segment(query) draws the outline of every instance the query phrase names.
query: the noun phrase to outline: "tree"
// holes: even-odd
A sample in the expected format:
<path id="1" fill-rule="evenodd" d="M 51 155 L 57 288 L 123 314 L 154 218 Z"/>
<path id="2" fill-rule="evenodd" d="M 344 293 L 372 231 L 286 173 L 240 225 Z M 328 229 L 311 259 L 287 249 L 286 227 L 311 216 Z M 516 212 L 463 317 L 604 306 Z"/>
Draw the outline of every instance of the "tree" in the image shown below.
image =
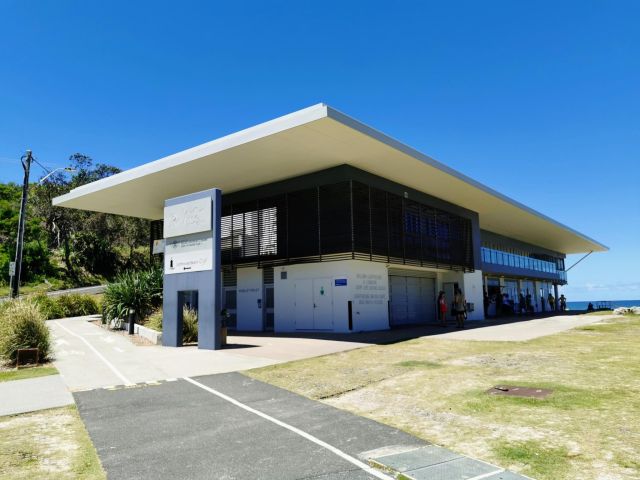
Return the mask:
<path id="1" fill-rule="evenodd" d="M 8 278 L 8 266 L 15 256 L 15 246 L 21 195 L 21 187 L 12 183 L 0 185 L 0 278 L 3 284 Z M 53 274 L 55 270 L 50 261 L 50 252 L 47 245 L 47 231 L 43 228 L 41 219 L 28 214 L 25 226 L 25 240 L 23 254 L 23 267 L 22 280 L 31 281 L 40 277 Z"/>
<path id="2" fill-rule="evenodd" d="M 70 176 L 60 172 L 50 176 L 42 185 L 32 185 L 32 207 L 35 215 L 43 219 L 45 229 L 48 234 L 48 244 L 52 248 L 61 250 L 67 274 L 75 283 L 79 282 L 82 271 L 110 277 L 123 268 L 142 267 L 148 259 L 135 250 L 147 244 L 149 228 L 149 222 L 145 220 L 102 213 L 82 211 L 52 206 L 52 199 L 80 186 L 112 175 L 121 171 L 116 167 L 104 164 L 94 164 L 92 159 L 85 155 L 77 153 L 70 157 L 70 165 L 76 171 Z"/>

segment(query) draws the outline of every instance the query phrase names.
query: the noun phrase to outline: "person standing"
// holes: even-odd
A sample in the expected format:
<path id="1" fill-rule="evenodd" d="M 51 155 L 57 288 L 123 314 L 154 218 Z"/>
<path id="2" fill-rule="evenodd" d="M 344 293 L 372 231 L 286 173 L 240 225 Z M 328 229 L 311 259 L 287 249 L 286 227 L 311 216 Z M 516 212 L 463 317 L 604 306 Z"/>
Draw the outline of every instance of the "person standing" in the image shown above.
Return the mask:
<path id="1" fill-rule="evenodd" d="M 549 307 L 551 311 L 554 311 L 555 307 L 555 300 L 554 296 L 550 293 L 548 295 L 548 299 Z"/>
<path id="2" fill-rule="evenodd" d="M 561 293 L 560 300 L 560 310 L 562 311 L 566 311 L 566 298 L 563 293 L 562 295 Z"/>
<path id="3" fill-rule="evenodd" d="M 439 294 L 437 304 L 438 302 L 438 308 L 439 322 L 441 326 L 446 327 L 446 320 L 447 306 L 446 299 L 444 291 L 440 291 Z"/>
<path id="4" fill-rule="evenodd" d="M 486 287 L 483 291 L 483 300 L 484 312 L 485 320 L 488 316 L 489 307 L 490 303 L 490 299 L 486 289 Z"/>
<path id="5" fill-rule="evenodd" d="M 466 314 L 466 300 L 460 289 L 457 289 L 454 299 L 454 304 L 457 323 L 457 328 L 464 328 L 464 322 Z"/>

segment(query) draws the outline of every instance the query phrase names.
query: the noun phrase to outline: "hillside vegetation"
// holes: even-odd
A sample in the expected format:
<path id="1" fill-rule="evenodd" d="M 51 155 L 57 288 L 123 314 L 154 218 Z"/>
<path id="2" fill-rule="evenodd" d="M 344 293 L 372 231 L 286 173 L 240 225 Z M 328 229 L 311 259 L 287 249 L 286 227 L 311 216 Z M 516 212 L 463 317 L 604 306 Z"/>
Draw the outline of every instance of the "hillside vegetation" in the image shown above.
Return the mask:
<path id="1" fill-rule="evenodd" d="M 51 203 L 52 199 L 77 187 L 119 172 L 119 168 L 95 162 L 89 157 L 81 154 L 73 154 L 69 160 L 69 166 L 76 170 L 72 173 L 58 172 L 50 176 L 40 185 L 36 180 L 30 185 L 27 208 L 21 281 L 24 293 L 34 289 L 67 288 L 101 283 L 128 269 L 146 268 L 148 261 L 148 221 L 142 219 L 53 207 Z M 0 297 L 9 293 L 8 263 L 14 259 L 22 187 L 14 183 L 0 184 Z"/>

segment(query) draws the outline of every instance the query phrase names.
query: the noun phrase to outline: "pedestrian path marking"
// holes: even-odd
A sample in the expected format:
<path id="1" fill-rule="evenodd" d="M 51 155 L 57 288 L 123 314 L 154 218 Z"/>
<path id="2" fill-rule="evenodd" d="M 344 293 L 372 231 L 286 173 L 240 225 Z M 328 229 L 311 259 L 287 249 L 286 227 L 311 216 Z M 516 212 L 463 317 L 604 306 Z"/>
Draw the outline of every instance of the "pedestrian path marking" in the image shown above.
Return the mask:
<path id="1" fill-rule="evenodd" d="M 292 432 L 328 450 L 361 469 L 367 473 L 381 480 L 394 480 L 392 477 L 381 472 L 352 456 L 310 434 L 293 426 L 279 420 L 251 407 L 240 402 L 222 393 L 207 386 L 188 377 L 184 377 L 184 380 L 210 393 L 247 411 L 263 418 Z"/>
<path id="2" fill-rule="evenodd" d="M 133 383 L 126 377 L 110 362 L 90 343 L 83 337 L 75 333 L 67 328 L 57 321 L 52 321 L 53 324 L 57 325 L 71 335 L 78 338 L 86 344 L 96 355 L 101 360 L 107 365 L 107 367 L 127 385 L 131 385 Z"/>

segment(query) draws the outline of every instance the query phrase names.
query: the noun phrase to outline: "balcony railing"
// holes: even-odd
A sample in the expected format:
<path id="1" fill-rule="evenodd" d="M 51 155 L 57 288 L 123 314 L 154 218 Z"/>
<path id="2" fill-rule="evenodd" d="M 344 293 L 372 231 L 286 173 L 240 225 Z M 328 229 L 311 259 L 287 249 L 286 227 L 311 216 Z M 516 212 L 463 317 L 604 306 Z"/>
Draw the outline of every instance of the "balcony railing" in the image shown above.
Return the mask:
<path id="1" fill-rule="evenodd" d="M 566 281 L 566 271 L 558 270 L 556 263 L 537 259 L 525 256 L 505 252 L 483 247 L 481 249 L 482 262 L 531 270 L 548 273 L 557 274 L 561 280 Z"/>

